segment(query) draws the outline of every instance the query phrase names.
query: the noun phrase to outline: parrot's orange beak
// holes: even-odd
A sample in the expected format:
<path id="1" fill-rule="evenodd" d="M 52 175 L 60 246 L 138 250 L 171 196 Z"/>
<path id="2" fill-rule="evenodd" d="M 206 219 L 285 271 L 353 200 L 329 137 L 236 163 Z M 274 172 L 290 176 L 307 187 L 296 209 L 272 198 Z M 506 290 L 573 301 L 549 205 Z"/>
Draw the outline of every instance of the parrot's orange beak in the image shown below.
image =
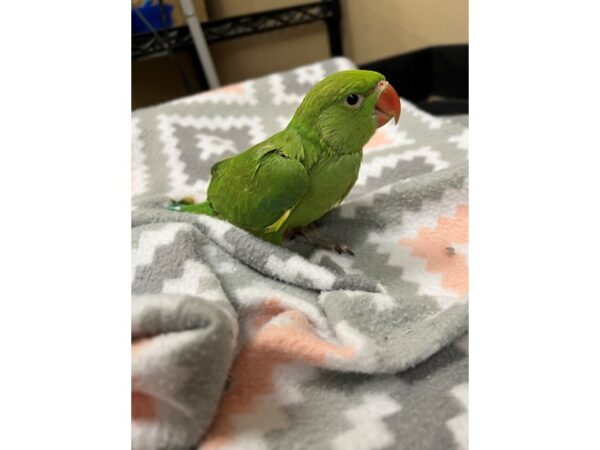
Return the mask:
<path id="1" fill-rule="evenodd" d="M 378 93 L 378 99 L 375 108 L 375 116 L 378 128 L 384 125 L 393 117 L 397 125 L 400 115 L 401 109 L 399 96 L 393 87 L 389 82 L 382 80 L 377 84 L 376 89 Z"/>

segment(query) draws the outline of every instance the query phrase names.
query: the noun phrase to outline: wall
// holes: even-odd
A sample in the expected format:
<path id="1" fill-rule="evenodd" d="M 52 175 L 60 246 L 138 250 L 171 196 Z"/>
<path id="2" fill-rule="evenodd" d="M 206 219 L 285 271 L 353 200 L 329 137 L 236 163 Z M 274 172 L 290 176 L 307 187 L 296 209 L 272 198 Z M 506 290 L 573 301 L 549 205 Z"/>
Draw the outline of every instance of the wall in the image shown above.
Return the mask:
<path id="1" fill-rule="evenodd" d="M 344 15 L 342 21 L 344 52 L 358 64 L 369 62 L 420 48 L 438 44 L 468 43 L 468 0 L 342 0 L 342 11 Z"/>
<path id="2" fill-rule="evenodd" d="M 342 42 L 345 55 L 358 64 L 369 62 L 431 45 L 451 43 L 464 43 L 468 41 L 468 0 L 342 0 Z M 322 22 L 299 27 L 211 45 L 211 52 L 223 83 L 230 83 L 307 63 L 328 57 L 329 52 L 326 28 Z M 304 3 L 309 0 L 205 0 L 209 17 L 213 19 Z"/>

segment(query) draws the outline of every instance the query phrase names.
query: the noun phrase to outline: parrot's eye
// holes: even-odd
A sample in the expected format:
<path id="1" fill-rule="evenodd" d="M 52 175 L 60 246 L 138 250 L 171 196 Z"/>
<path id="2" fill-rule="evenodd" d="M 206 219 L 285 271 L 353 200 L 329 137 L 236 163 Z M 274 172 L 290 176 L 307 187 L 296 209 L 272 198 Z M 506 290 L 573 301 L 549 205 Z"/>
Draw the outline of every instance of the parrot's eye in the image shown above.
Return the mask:
<path id="1" fill-rule="evenodd" d="M 356 107 L 360 104 L 362 100 L 362 96 L 361 96 L 357 94 L 351 94 L 346 97 L 345 103 L 350 106 L 352 107 Z"/>

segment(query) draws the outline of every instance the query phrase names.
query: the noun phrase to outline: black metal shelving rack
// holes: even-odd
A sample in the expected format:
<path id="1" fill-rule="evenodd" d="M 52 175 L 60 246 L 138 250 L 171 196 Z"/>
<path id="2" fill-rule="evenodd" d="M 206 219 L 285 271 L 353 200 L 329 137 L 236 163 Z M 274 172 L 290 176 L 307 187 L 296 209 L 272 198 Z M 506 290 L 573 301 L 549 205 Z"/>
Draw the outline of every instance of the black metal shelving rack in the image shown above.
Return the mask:
<path id="1" fill-rule="evenodd" d="M 342 49 L 340 25 L 341 12 L 339 0 L 321 0 L 321 1 L 283 8 L 211 21 L 202 22 L 201 26 L 206 40 L 209 44 L 256 34 L 322 21 L 326 23 L 331 56 L 337 56 L 342 54 Z M 132 60 L 164 55 L 168 54 L 163 43 L 151 32 L 132 35 Z M 185 50 L 195 52 L 193 41 L 188 26 L 180 26 L 158 31 L 161 38 L 167 40 L 172 50 Z M 197 63 L 196 68 L 202 86 L 206 86 L 205 77 L 201 65 Z"/>

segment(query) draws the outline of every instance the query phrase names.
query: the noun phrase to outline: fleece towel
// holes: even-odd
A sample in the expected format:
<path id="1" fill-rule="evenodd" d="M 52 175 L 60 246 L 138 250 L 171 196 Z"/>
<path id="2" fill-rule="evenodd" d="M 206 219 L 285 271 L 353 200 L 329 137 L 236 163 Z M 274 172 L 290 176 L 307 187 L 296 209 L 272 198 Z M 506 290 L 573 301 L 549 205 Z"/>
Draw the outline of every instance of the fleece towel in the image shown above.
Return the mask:
<path id="1" fill-rule="evenodd" d="M 136 111 L 133 115 L 132 313 L 132 434 L 134 449 L 269 449 L 273 448 L 352 449 L 406 448 L 433 449 L 466 448 L 467 442 L 468 213 L 467 130 L 465 118 L 434 118 L 403 99 L 401 123 L 382 126 L 366 146 L 357 185 L 343 204 L 318 222 L 323 233 L 349 243 L 357 256 L 343 255 L 310 247 L 299 238 L 277 248 L 222 220 L 166 210 L 171 200 L 189 196 L 204 200 L 212 163 L 242 151 L 284 127 L 304 95 L 314 83 L 332 72 L 355 67 L 348 59 L 338 58 Z"/>

